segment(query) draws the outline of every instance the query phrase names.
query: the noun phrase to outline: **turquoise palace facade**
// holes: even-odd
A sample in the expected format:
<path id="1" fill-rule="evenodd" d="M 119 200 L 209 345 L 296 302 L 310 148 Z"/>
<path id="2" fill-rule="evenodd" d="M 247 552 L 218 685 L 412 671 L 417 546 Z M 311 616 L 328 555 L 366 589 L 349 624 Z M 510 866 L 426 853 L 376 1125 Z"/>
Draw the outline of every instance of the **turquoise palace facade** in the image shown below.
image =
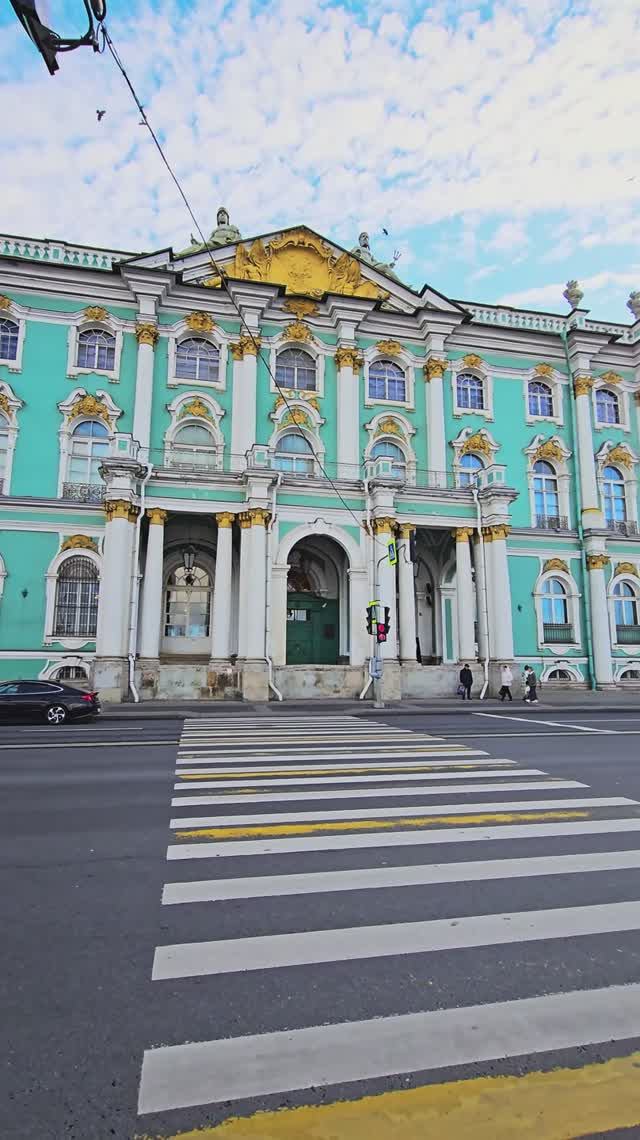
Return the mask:
<path id="1" fill-rule="evenodd" d="M 390 610 L 390 635 L 382 647 L 386 700 L 452 695 L 461 660 L 495 692 L 501 664 L 532 665 L 547 685 L 608 688 L 640 685 L 640 546 L 637 475 L 640 446 L 640 293 L 630 295 L 630 323 L 617 325 L 591 319 L 576 282 L 567 283 L 565 314 L 536 313 L 446 298 L 429 284 L 416 293 L 373 255 L 366 233 L 349 252 L 303 226 L 244 240 L 223 208 L 207 244 L 143 254 L 0 236 L 0 679 L 59 677 L 89 682 L 108 700 L 231 697 L 253 700 L 339 695 L 371 697 L 367 665 L 374 648 L 366 629 L 366 606 L 374 597 Z M 397 541 L 398 564 L 386 558 L 389 539 Z"/>

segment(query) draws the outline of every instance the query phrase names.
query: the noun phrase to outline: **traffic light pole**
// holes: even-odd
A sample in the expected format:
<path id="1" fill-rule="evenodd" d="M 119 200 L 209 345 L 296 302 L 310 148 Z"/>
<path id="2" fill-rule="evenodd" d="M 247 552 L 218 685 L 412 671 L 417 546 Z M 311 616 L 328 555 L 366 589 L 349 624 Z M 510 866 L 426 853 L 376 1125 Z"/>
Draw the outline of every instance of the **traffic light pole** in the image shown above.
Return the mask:
<path id="1" fill-rule="evenodd" d="M 374 699 L 374 708 L 380 709 L 385 707 L 383 697 L 382 680 L 383 662 L 381 654 L 380 645 L 376 632 L 374 643 L 374 662 L 375 662 L 373 683 Z M 377 601 L 377 606 L 380 607 L 380 595 L 379 568 L 382 562 L 386 560 L 389 555 L 386 554 L 377 561 L 375 570 L 374 595 Z"/>

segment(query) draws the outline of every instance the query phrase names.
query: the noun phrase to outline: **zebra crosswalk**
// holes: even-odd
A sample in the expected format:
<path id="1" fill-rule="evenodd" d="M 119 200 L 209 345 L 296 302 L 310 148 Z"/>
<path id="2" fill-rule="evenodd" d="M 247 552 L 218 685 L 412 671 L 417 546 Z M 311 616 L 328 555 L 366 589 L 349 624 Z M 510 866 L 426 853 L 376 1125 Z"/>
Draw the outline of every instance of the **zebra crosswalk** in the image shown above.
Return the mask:
<path id="1" fill-rule="evenodd" d="M 187 718 L 179 746 L 171 804 L 167 865 L 171 870 L 161 896 L 170 937 L 154 951 L 153 984 L 170 985 L 172 999 L 193 1002 L 189 1034 L 174 1031 L 169 1021 L 159 1043 L 150 1042 L 142 1063 L 138 1111 L 145 1119 L 177 1110 L 215 1110 L 215 1119 L 279 1106 L 289 1097 L 337 1099 L 346 1085 L 358 1081 L 357 1096 L 379 1089 L 379 1082 L 512 1058 L 640 1038 L 640 989 L 635 968 L 640 909 L 636 884 L 640 850 L 640 803 L 624 795 L 597 795 L 585 784 L 431 735 L 352 716 Z M 567 965 L 567 947 L 575 947 L 582 966 L 574 976 Z"/>

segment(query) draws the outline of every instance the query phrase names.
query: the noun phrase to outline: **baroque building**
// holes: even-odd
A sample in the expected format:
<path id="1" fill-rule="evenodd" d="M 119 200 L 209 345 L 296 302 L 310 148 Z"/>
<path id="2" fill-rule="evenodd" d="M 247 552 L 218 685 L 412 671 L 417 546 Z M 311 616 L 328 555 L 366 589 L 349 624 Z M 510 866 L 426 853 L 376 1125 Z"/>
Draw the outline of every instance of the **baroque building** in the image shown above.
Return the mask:
<path id="1" fill-rule="evenodd" d="M 394 266 L 375 259 L 365 232 L 350 253 L 303 226 L 244 240 L 222 208 L 208 243 L 143 254 L 0 236 L 0 677 L 88 679 L 106 699 L 235 696 L 247 699 L 362 694 L 373 643 L 366 629 L 366 607 L 374 597 L 390 609 L 390 633 L 382 648 L 386 700 L 453 694 L 461 660 L 494 687 L 501 662 L 530 663 L 548 684 L 622 686 L 640 682 L 640 547 L 637 476 L 640 453 L 640 294 L 630 295 L 631 324 L 617 325 L 590 319 L 575 281 L 567 286 L 568 315 L 531 312 L 449 299 L 427 284 L 418 293 L 400 281 Z M 397 566 L 387 558 L 390 538 L 397 539 Z"/>

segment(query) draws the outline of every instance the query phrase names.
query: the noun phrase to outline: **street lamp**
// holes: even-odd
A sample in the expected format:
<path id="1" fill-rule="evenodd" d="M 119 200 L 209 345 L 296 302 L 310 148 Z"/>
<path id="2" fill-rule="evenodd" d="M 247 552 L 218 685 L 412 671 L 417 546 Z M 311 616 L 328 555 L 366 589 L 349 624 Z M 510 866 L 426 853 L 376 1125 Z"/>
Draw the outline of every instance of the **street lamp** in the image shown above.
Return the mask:
<path id="1" fill-rule="evenodd" d="M 59 66 L 56 58 L 57 52 L 70 51 L 81 46 L 91 46 L 95 52 L 99 50 L 96 23 L 101 24 L 106 16 L 106 0 L 83 0 L 88 20 L 87 32 L 83 36 L 74 38 L 63 37 L 42 23 L 38 15 L 35 0 L 10 0 L 15 13 L 32 41 L 42 56 L 50 74 L 54 75 Z"/>
<path id="2" fill-rule="evenodd" d="M 185 571 L 185 583 L 187 587 L 192 587 L 195 582 L 193 571 L 195 566 L 196 554 L 195 548 L 191 545 L 189 545 L 183 549 L 183 567 Z"/>

